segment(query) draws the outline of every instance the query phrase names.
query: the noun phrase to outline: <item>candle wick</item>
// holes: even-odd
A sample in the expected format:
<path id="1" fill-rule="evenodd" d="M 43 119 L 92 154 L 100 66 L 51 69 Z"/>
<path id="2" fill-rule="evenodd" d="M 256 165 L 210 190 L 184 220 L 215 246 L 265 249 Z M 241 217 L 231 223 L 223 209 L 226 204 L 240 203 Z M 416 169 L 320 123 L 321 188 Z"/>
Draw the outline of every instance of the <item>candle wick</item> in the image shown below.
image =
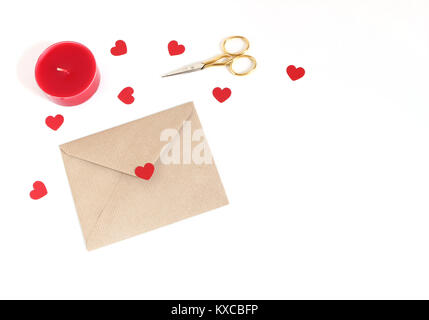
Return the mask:
<path id="1" fill-rule="evenodd" d="M 70 72 L 66 69 L 58 67 L 57 68 L 56 67 L 57 71 L 63 72 L 67 74 L 70 74 Z"/>

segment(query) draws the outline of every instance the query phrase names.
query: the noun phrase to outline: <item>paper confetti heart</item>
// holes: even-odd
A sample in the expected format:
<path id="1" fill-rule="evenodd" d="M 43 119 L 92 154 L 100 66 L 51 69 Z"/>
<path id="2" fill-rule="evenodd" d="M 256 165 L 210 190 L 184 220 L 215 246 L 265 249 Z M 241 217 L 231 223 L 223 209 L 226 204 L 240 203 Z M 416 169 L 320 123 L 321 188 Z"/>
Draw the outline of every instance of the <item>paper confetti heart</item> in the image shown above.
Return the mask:
<path id="1" fill-rule="evenodd" d="M 64 118 L 62 115 L 58 114 L 54 117 L 52 116 L 48 116 L 45 120 L 46 125 L 51 129 L 55 131 L 59 129 L 63 123 L 64 122 Z"/>
<path id="2" fill-rule="evenodd" d="M 147 163 L 143 166 L 145 167 L 140 166 L 136 167 L 135 172 L 136 176 L 145 180 L 149 180 L 152 176 L 154 172 L 154 165 L 150 163 Z"/>
<path id="3" fill-rule="evenodd" d="M 39 181 L 37 181 L 33 183 L 33 189 L 30 193 L 30 195 L 31 199 L 36 200 L 37 200 L 47 195 L 47 190 L 43 182 Z"/>
<path id="4" fill-rule="evenodd" d="M 220 89 L 222 88 L 216 87 L 217 88 L 213 89 L 213 96 L 221 103 L 222 103 L 228 99 L 231 95 L 231 90 L 228 88 Z"/>
<path id="5" fill-rule="evenodd" d="M 119 40 L 115 42 L 115 46 L 110 49 L 112 55 L 117 56 L 123 55 L 127 53 L 127 47 L 125 41 L 121 40 Z"/>
<path id="6" fill-rule="evenodd" d="M 305 73 L 305 70 L 301 67 L 297 68 L 293 65 L 291 65 L 286 68 L 287 73 L 291 79 L 291 80 L 295 81 L 303 77 Z"/>
<path id="7" fill-rule="evenodd" d="M 173 40 L 169 42 L 168 47 L 169 54 L 172 56 L 176 55 L 180 55 L 180 54 L 184 53 L 185 49 L 184 45 L 179 45 L 177 41 Z"/>
<path id="8" fill-rule="evenodd" d="M 133 103 L 135 99 L 132 95 L 134 92 L 133 88 L 131 87 L 126 87 L 119 93 L 118 97 L 123 103 L 127 104 L 131 104 Z"/>

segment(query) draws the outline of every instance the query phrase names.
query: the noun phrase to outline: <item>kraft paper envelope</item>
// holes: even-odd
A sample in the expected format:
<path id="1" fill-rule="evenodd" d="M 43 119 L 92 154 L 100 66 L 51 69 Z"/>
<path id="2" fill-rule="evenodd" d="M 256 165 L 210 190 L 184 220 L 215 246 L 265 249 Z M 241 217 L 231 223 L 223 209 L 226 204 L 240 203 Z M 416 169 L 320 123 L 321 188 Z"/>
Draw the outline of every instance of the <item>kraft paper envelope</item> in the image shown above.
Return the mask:
<path id="1" fill-rule="evenodd" d="M 201 142 L 207 146 L 202 133 L 202 128 L 193 103 L 187 103 L 182 105 L 61 145 L 60 148 L 79 219 L 88 250 L 95 249 L 139 234 L 219 207 L 228 204 L 227 198 L 215 165 L 206 161 L 201 163 Z M 153 163 L 155 170 L 150 180 L 145 180 L 136 176 L 134 172 L 136 167 L 145 165 L 147 163 Z M 164 151 L 170 155 L 179 149 L 181 161 L 163 161 L 162 155 Z M 170 133 L 172 138 L 167 141 L 161 141 L 162 132 Z M 193 150 L 184 150 L 188 140 Z M 198 141 L 191 141 L 195 138 L 202 138 Z"/>

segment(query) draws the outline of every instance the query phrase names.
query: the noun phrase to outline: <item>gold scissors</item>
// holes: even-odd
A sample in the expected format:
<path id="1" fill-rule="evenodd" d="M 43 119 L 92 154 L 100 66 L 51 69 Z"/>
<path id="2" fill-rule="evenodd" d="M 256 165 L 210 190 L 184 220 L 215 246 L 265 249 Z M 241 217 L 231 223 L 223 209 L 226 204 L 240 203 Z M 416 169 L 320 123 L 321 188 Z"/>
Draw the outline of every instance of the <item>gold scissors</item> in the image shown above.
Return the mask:
<path id="1" fill-rule="evenodd" d="M 166 77 L 175 75 L 180 74 L 193 72 L 205 69 L 205 68 L 215 66 L 226 66 L 233 75 L 242 76 L 248 75 L 250 73 L 255 69 L 257 64 L 255 58 L 249 55 L 245 54 L 249 47 L 249 43 L 248 39 L 242 36 L 232 36 L 223 40 L 221 46 L 223 53 L 214 58 L 204 61 L 199 62 L 184 66 L 183 67 L 163 75 L 161 77 Z M 246 59 L 250 61 L 251 65 L 248 70 L 241 72 L 236 72 L 233 68 L 233 64 L 239 59 Z M 233 39 L 239 39 L 243 42 L 244 46 L 242 49 L 236 52 L 231 52 L 226 49 L 226 43 Z"/>

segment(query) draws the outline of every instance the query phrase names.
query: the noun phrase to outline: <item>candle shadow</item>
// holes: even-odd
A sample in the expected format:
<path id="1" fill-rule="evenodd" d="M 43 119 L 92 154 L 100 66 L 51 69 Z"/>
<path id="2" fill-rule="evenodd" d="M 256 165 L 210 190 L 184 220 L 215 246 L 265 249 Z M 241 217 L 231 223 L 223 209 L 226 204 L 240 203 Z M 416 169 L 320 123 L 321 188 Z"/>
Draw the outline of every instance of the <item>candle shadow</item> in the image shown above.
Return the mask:
<path id="1" fill-rule="evenodd" d="M 34 93 L 46 97 L 38 86 L 35 79 L 35 66 L 38 58 L 43 51 L 48 47 L 49 47 L 50 43 L 45 41 L 42 41 L 35 44 L 24 51 L 18 62 L 17 67 L 17 76 L 22 85 Z"/>

